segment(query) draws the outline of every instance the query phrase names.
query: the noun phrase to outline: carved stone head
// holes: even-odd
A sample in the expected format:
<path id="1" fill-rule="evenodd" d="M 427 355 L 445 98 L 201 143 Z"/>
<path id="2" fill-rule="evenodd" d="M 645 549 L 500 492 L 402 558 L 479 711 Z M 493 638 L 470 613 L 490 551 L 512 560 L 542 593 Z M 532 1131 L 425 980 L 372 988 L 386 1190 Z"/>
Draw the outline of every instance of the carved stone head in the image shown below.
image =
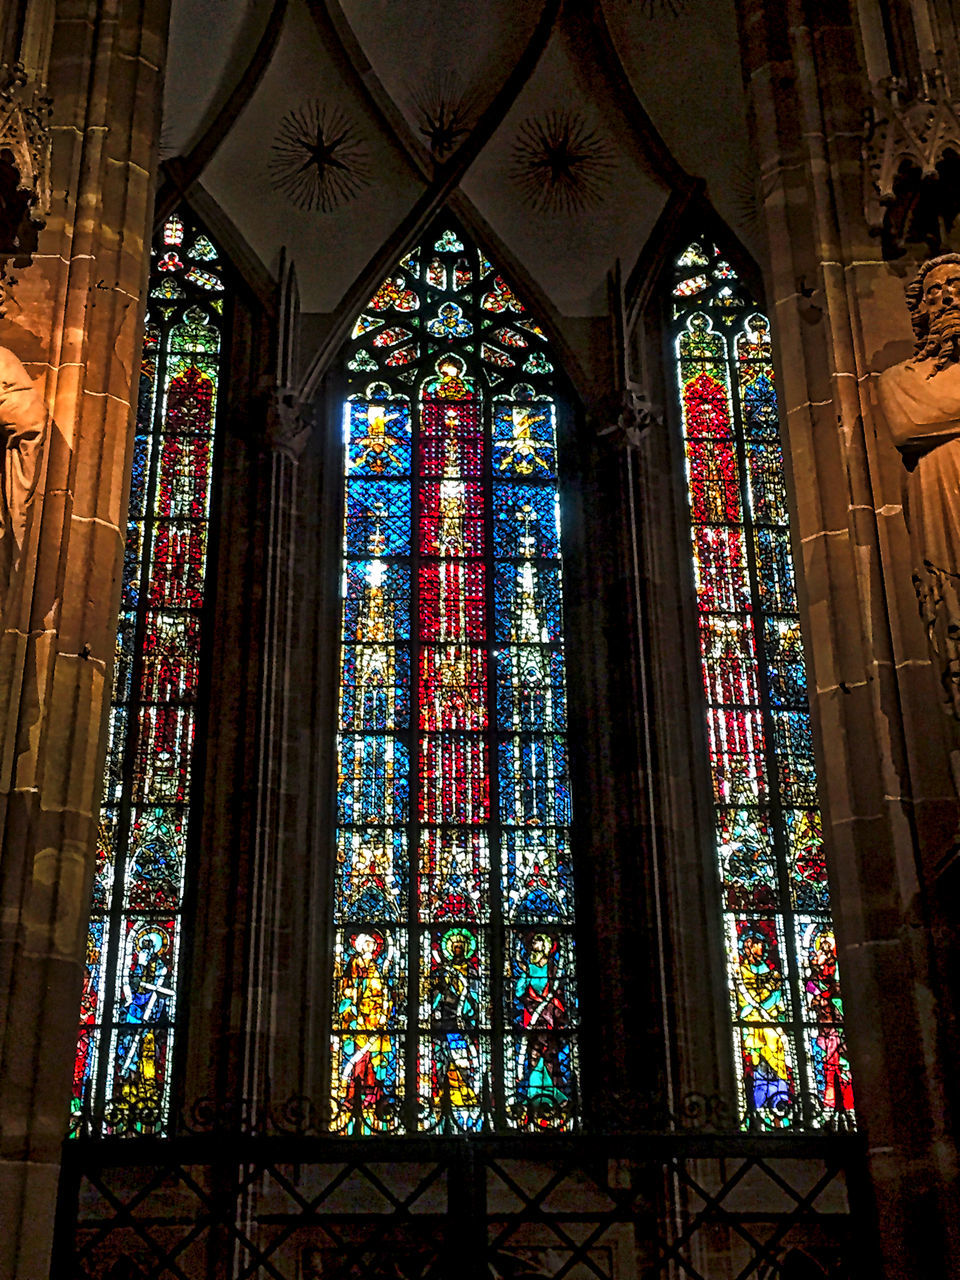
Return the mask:
<path id="1" fill-rule="evenodd" d="M 933 258 L 922 264 L 917 276 L 905 290 L 905 294 L 916 339 L 915 356 L 920 359 L 935 359 L 937 369 L 945 368 L 950 363 L 960 362 L 960 254 L 950 253 Z"/>

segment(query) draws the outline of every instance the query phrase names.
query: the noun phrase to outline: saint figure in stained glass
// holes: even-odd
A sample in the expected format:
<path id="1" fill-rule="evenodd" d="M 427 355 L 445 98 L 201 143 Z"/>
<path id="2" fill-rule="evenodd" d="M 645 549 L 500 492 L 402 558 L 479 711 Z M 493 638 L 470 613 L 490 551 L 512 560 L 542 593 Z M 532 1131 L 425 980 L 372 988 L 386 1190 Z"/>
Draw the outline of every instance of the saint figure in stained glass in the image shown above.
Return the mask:
<path id="1" fill-rule="evenodd" d="M 503 371 L 517 365 L 509 349 L 547 340 L 514 293 L 459 228 L 445 222 L 407 255 L 358 316 L 344 360 L 351 383 L 344 411 L 345 503 L 336 896 L 335 1020 L 331 1035 L 331 1128 L 342 1133 L 570 1129 L 576 1124 L 577 1030 L 570 858 L 555 394 L 550 360 L 531 366 L 531 382 L 505 383 Z M 503 327 L 505 310 L 526 330 Z"/>
<path id="2" fill-rule="evenodd" d="M 702 676 L 705 702 L 733 1034 L 742 1123 L 748 1128 L 853 1127 L 853 1104 L 831 921 L 784 478 L 769 325 L 715 246 L 697 241 L 678 257 L 671 301 L 677 395 L 683 432 Z"/>
<path id="3" fill-rule="evenodd" d="M 187 841 L 194 785 L 194 749 L 204 617 L 217 408 L 222 365 L 221 315 L 224 286 L 218 252 L 208 237 L 192 230 L 184 250 L 185 220 L 175 213 L 165 222 L 154 242 L 132 464 L 132 477 L 94 889 L 88 934 L 72 1110 L 72 1131 L 117 1135 L 167 1133 L 172 1093 L 183 904 L 187 873 Z"/>

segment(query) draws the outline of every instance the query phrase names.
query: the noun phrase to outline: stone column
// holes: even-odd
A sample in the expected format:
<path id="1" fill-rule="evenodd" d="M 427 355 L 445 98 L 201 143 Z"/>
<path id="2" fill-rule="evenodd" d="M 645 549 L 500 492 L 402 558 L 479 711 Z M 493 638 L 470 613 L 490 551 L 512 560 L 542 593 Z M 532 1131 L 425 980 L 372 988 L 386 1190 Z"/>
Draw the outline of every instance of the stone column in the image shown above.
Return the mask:
<path id="1" fill-rule="evenodd" d="M 251 889 L 243 1097 L 255 1108 L 271 1102 L 281 1103 L 303 1088 L 297 1074 L 301 1056 L 296 1039 L 302 1020 L 303 976 L 298 967 L 303 964 L 306 894 L 295 886 L 303 867 L 286 846 L 296 833 L 297 779 L 290 776 L 290 698 L 296 696 L 291 662 L 297 518 L 298 464 L 312 430 L 294 390 L 280 387 L 270 395 L 264 439 L 269 450 L 269 478 L 265 516 L 262 663 L 261 668 L 258 743 L 259 761 Z M 283 1038 L 286 1051 L 279 1050 L 278 1039 Z"/>
<path id="2" fill-rule="evenodd" d="M 0 958 L 0 1274 L 20 1280 L 47 1280 L 60 1155 L 68 1115 L 104 750 L 132 448 L 131 388 L 138 368 L 168 6 L 167 0 L 62 0 L 56 11 L 47 85 L 52 101 L 51 211 L 33 264 L 19 275 L 0 327 L 0 341 L 23 359 L 51 413 L 40 482 L 14 587 L 5 601 L 0 638 Z"/>
<path id="3" fill-rule="evenodd" d="M 950 781 L 948 741 L 913 597 L 898 458 L 875 411 L 871 384 L 877 370 L 907 354 L 890 341 L 906 327 L 901 282 L 882 258 L 865 222 L 860 154 L 863 112 L 871 98 L 848 6 L 814 0 L 739 0 L 741 39 L 769 245 L 766 278 L 780 361 L 781 404 L 796 512 L 793 526 L 819 751 L 826 836 L 859 1121 L 866 1136 L 885 1276 L 947 1275 L 958 1252 L 957 1165 L 943 1076 L 942 993 L 932 942 L 928 870 L 950 844 L 958 803 Z"/>

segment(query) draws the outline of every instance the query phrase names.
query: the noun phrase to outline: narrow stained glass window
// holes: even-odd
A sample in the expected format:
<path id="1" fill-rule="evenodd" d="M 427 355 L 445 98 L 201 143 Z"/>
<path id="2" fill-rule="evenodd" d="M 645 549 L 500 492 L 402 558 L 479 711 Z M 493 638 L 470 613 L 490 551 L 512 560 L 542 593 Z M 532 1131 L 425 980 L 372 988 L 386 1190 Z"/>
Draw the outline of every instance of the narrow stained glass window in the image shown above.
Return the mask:
<path id="1" fill-rule="evenodd" d="M 134 447 L 133 468 L 104 783 L 75 1072 L 71 1132 L 163 1135 L 168 1124 L 176 1027 L 186 855 L 195 777 L 194 739 L 208 554 L 211 484 L 222 339 L 223 284 L 219 256 L 211 241 L 173 214 L 160 230 L 153 248 Z"/>
<path id="2" fill-rule="evenodd" d="M 331 1090 L 333 1130 L 352 1134 L 571 1129 L 577 1118 L 576 1012 L 555 396 L 548 340 L 497 270 L 460 229 L 445 220 L 387 278 L 356 321 L 345 359 L 351 386 L 344 409 L 345 487 Z"/>
<path id="3" fill-rule="evenodd" d="M 672 299 L 677 385 L 683 428 L 699 627 L 731 1012 L 742 1122 L 748 1128 L 853 1127 L 853 1101 L 821 828 L 768 323 L 717 248 L 707 241 L 693 244 L 676 260 Z"/>

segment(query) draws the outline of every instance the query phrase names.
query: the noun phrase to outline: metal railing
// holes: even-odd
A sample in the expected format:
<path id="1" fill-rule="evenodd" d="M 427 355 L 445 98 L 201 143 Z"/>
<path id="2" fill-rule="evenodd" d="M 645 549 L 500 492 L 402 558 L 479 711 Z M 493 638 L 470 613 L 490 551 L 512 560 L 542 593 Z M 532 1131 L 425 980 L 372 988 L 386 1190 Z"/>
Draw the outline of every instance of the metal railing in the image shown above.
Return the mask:
<path id="1" fill-rule="evenodd" d="M 193 1108 L 194 1130 L 169 1139 L 80 1138 L 65 1144 L 53 1274 L 56 1280 L 244 1280 L 249 1277 L 295 1280 L 539 1280 L 549 1277 L 649 1280 L 679 1276 L 695 1280 L 843 1280 L 873 1273 L 862 1193 L 862 1141 L 856 1134 L 757 1134 L 692 1127 L 624 1134 L 342 1138 L 315 1131 L 313 1110 L 300 1098 L 274 1109 L 226 1115 L 212 1105 Z M 688 1101 L 686 1113 L 701 1123 L 710 1108 Z"/>

